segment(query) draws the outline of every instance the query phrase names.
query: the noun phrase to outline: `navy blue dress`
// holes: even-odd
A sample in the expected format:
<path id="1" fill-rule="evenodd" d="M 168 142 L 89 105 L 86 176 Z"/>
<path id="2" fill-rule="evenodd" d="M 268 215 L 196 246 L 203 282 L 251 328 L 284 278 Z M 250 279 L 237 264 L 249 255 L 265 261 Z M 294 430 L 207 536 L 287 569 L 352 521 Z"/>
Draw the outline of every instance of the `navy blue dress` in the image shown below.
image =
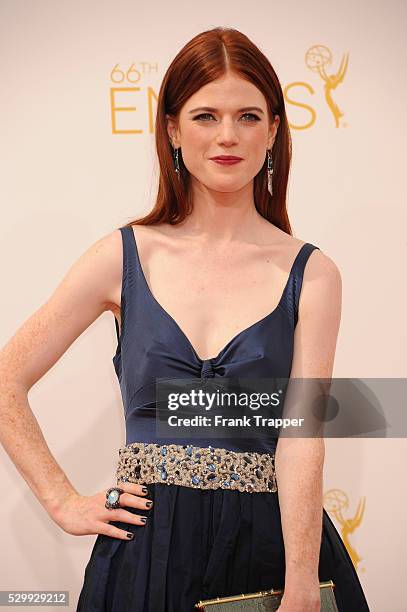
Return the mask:
<path id="1" fill-rule="evenodd" d="M 147 497 L 154 501 L 151 511 L 127 507 L 127 511 L 148 516 L 146 526 L 110 521 L 114 525 L 134 533 L 133 540 L 127 541 L 98 534 L 86 570 L 76 612 L 193 612 L 195 603 L 203 599 L 284 587 L 285 557 L 278 493 L 193 488 L 174 484 L 149 483 Z M 184 444 L 180 439 L 156 438 L 154 401 L 156 378 L 221 377 L 274 377 L 289 378 L 292 364 L 295 326 L 298 318 L 298 307 L 304 269 L 309 256 L 316 247 L 306 242 L 298 252 L 279 303 L 272 312 L 234 336 L 214 358 L 202 360 L 181 328 L 153 296 L 143 272 L 132 227 L 122 227 L 123 255 L 123 277 L 121 301 L 121 333 L 115 318 L 118 343 L 113 362 L 122 393 L 126 426 L 126 445 L 135 442 Z M 324 509 L 319 568 L 320 581 L 333 580 L 339 612 L 364 612 L 369 610 L 355 568 L 336 528 Z M 204 447 L 212 446 L 238 451 L 275 452 L 277 439 L 250 440 L 250 449 L 243 438 L 222 440 L 194 439 L 192 445 Z"/>

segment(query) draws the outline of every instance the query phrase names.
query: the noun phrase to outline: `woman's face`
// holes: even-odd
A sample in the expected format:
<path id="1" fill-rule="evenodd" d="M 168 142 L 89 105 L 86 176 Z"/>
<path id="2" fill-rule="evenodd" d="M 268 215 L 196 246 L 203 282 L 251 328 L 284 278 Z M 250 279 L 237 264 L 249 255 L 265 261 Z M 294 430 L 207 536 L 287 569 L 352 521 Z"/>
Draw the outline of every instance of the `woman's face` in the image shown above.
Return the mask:
<path id="1" fill-rule="evenodd" d="M 266 101 L 261 91 L 253 84 L 234 74 L 229 74 L 206 85 L 191 96 L 181 109 L 178 124 L 167 115 L 167 128 L 171 143 L 176 148 L 181 147 L 183 161 L 192 178 L 192 184 L 196 180 L 209 189 L 222 192 L 233 192 L 249 184 L 261 169 L 265 161 L 267 149 L 271 149 L 277 132 L 280 117 L 276 116 L 270 125 Z M 221 165 L 210 159 L 220 155 L 231 155 L 241 157 L 242 161 L 232 165 Z"/>

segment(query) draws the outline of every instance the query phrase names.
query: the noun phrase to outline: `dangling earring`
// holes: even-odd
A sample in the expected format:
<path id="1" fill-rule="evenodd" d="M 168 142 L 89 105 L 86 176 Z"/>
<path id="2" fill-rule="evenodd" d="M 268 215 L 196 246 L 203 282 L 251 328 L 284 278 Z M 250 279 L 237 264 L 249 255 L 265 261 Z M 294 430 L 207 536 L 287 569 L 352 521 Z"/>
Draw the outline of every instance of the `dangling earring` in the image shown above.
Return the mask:
<path id="1" fill-rule="evenodd" d="M 180 171 L 178 155 L 179 148 L 175 149 L 174 147 L 173 154 L 175 171 L 178 177 L 178 180 L 180 180 Z"/>
<path id="2" fill-rule="evenodd" d="M 271 153 L 271 152 L 267 150 L 267 164 L 268 184 L 268 190 L 271 196 L 273 195 L 272 184 L 273 164 Z"/>

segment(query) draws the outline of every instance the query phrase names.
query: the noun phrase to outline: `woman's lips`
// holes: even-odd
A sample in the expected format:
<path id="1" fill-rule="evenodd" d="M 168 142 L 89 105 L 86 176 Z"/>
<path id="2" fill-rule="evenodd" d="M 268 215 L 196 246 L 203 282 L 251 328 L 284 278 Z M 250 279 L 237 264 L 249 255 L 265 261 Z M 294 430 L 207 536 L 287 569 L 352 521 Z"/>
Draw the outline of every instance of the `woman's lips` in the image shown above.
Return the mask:
<path id="1" fill-rule="evenodd" d="M 241 159 L 235 159 L 231 160 L 225 159 L 215 159 L 217 158 L 210 160 L 219 164 L 224 165 L 233 165 L 238 163 L 242 161 Z"/>

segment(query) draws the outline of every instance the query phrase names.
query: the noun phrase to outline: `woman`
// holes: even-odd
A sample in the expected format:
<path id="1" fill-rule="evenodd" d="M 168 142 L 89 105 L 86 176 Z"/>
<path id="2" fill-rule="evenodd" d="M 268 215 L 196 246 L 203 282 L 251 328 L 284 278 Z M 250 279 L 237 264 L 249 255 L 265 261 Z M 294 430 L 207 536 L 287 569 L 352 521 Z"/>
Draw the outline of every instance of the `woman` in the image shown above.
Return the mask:
<path id="1" fill-rule="evenodd" d="M 166 72 L 159 94 L 156 122 L 156 144 L 161 170 L 157 200 L 152 213 L 103 237 L 78 260 L 49 301 L 18 332 L 3 349 L 1 363 L 10 383 L 5 412 L 15 424 L 3 429 L 3 444 L 52 519 L 65 531 L 74 535 L 98 534 L 85 574 L 77 611 L 190 612 L 198 600 L 280 587 L 285 589 L 280 612 L 317 612 L 320 608 L 319 582 L 332 579 L 340 612 L 369 610 L 356 573 L 337 531 L 322 506 L 323 444 L 322 438 L 288 438 L 252 440 L 250 448 L 243 439 L 177 438 L 157 439 L 155 428 L 155 378 L 287 377 L 331 377 L 341 311 L 341 280 L 336 264 L 316 246 L 293 237 L 286 210 L 286 193 L 291 155 L 290 136 L 280 82 L 268 60 L 248 38 L 234 29 L 217 28 L 197 35 L 178 54 Z M 78 336 L 106 309 L 114 313 L 118 342 L 113 362 L 122 391 L 126 420 L 126 445 L 120 449 L 116 486 L 89 496 L 80 496 L 51 455 L 27 404 L 26 391 L 48 370 Z M 14 452 L 16 437 L 29 452 Z M 239 157 L 233 164 L 220 161 L 218 156 Z M 263 472 L 257 481 L 252 470 L 261 464 Z M 239 466 L 232 475 L 228 456 Z M 201 461 L 211 455 L 214 465 Z"/>

